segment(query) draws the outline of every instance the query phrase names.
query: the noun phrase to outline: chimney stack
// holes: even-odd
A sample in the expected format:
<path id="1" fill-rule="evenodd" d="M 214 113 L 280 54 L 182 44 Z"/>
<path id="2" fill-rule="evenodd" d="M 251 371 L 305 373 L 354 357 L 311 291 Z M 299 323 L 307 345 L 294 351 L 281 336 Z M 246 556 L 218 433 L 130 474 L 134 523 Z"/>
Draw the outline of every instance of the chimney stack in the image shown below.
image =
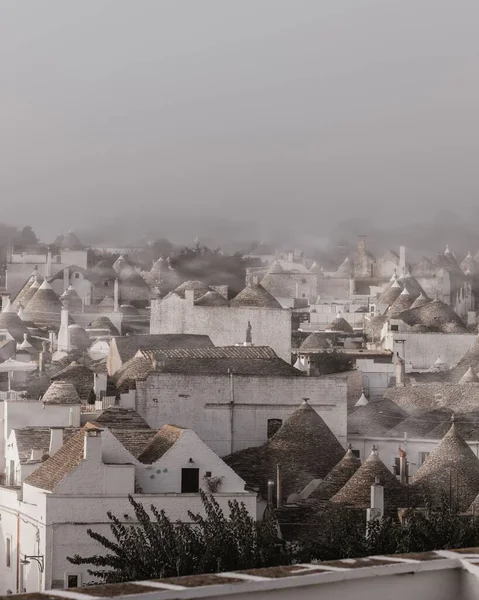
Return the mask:
<path id="1" fill-rule="evenodd" d="M 399 448 L 400 471 L 400 483 L 404 485 L 408 484 L 407 483 L 408 477 L 408 472 L 407 455 L 405 451 L 400 447 Z"/>
<path id="2" fill-rule="evenodd" d="M 381 519 L 384 515 L 384 488 L 381 484 L 377 475 L 375 481 L 371 487 L 371 501 L 370 499 L 371 507 L 367 511 L 367 520 L 368 522 L 372 520 Z"/>
<path id="3" fill-rule="evenodd" d="M 84 460 L 95 460 L 101 462 L 102 455 L 101 450 L 101 429 L 89 429 L 85 432 L 84 441 Z"/>
<path id="4" fill-rule="evenodd" d="M 58 335 L 58 344 L 57 346 L 59 351 L 69 352 L 71 348 L 70 343 L 70 332 L 68 327 L 69 319 L 69 314 L 68 309 L 62 307 L 61 314 L 61 323 Z"/>
<path id="5" fill-rule="evenodd" d="M 45 274 L 45 278 L 49 278 L 51 277 L 52 267 L 52 255 L 50 247 L 49 246 L 47 253 L 47 258 Z"/>
<path id="6" fill-rule="evenodd" d="M 119 285 L 118 278 L 116 278 L 114 284 L 114 312 L 119 312 Z"/>
<path id="7" fill-rule="evenodd" d="M 66 267 L 63 271 L 63 292 L 66 292 L 68 289 L 70 284 L 69 281 L 69 267 Z"/>
<path id="8" fill-rule="evenodd" d="M 63 444 L 63 439 L 64 433 L 63 428 L 59 427 L 51 427 L 50 430 L 50 436 L 49 455 L 51 456 L 57 452 L 61 448 Z"/>
<path id="9" fill-rule="evenodd" d="M 405 361 L 400 357 L 398 353 L 396 355 L 395 373 L 396 379 L 396 387 L 405 387 Z"/>

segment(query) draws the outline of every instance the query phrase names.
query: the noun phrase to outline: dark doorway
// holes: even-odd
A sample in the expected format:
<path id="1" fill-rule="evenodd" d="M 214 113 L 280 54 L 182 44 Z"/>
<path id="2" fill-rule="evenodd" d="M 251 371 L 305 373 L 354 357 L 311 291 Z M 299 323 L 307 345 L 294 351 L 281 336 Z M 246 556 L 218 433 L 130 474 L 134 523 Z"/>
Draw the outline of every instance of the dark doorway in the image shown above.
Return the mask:
<path id="1" fill-rule="evenodd" d="M 199 468 L 183 468 L 182 470 L 181 489 L 181 493 L 199 493 Z"/>

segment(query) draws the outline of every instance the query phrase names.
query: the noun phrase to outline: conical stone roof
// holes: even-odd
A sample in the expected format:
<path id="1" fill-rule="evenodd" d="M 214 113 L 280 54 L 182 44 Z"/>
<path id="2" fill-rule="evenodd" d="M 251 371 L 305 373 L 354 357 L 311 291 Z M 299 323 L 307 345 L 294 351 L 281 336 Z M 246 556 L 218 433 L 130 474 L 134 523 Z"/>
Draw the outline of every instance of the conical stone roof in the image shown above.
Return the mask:
<path id="1" fill-rule="evenodd" d="M 218 292 L 214 290 L 210 290 L 200 298 L 194 303 L 198 306 L 209 306 L 213 307 L 224 306 L 229 306 L 229 301 L 223 296 Z"/>
<path id="2" fill-rule="evenodd" d="M 115 280 L 117 277 L 117 273 L 109 263 L 105 259 L 101 259 L 94 267 L 92 267 L 91 271 L 101 278 L 107 280 Z"/>
<path id="3" fill-rule="evenodd" d="M 327 325 L 326 331 L 332 331 L 348 333 L 353 333 L 353 328 L 343 317 L 338 314 L 338 315 L 332 322 Z"/>
<path id="4" fill-rule="evenodd" d="M 120 335 L 117 328 L 113 324 L 109 318 L 105 316 L 98 316 L 92 321 L 88 327 L 92 329 L 108 329 L 113 336 L 118 336 Z"/>
<path id="5" fill-rule="evenodd" d="M 47 281 L 44 281 L 38 289 L 33 297 L 29 302 L 26 310 L 27 314 L 33 322 L 40 324 L 56 324 L 60 322 L 60 317 L 63 306 L 59 298 L 48 283 Z"/>
<path id="6" fill-rule="evenodd" d="M 12 312 L 0 312 L 0 329 L 6 329 L 13 339 L 20 343 L 24 340 L 24 336 L 28 334 L 28 330 L 25 324 L 16 313 Z"/>
<path id="7" fill-rule="evenodd" d="M 77 250 L 84 249 L 84 245 L 82 244 L 77 236 L 73 231 L 69 231 L 66 235 L 62 236 L 61 242 L 60 243 L 60 247 L 65 250 Z"/>
<path id="8" fill-rule="evenodd" d="M 413 298 L 409 293 L 405 287 L 394 303 L 389 307 L 388 314 L 391 319 L 396 317 L 406 310 L 410 308 L 413 302 Z"/>
<path id="9" fill-rule="evenodd" d="M 381 436 L 408 417 L 408 413 L 391 400 L 383 397 L 381 400 L 368 402 L 367 404 L 359 407 L 348 415 L 348 434 L 365 436 L 372 435 Z"/>
<path id="10" fill-rule="evenodd" d="M 84 328 L 77 324 L 73 324 L 68 326 L 70 337 L 70 343 L 73 349 L 80 350 L 86 350 L 92 345 L 92 341 L 88 335 Z"/>
<path id="11" fill-rule="evenodd" d="M 277 274 L 282 273 L 285 271 L 284 270 L 280 264 L 276 259 L 268 270 L 268 274 Z"/>
<path id="12" fill-rule="evenodd" d="M 318 332 L 313 332 L 303 341 L 299 349 L 305 351 L 323 351 L 328 349 L 331 347 L 331 343 L 329 339 L 322 334 Z"/>
<path id="13" fill-rule="evenodd" d="M 427 327 L 432 331 L 442 333 L 467 333 L 467 329 L 459 316 L 450 306 L 439 300 L 432 300 L 432 301 L 418 308 L 411 308 L 405 311 L 401 314 L 401 319 L 410 326 L 419 325 L 423 325 Z"/>
<path id="14" fill-rule="evenodd" d="M 465 258 L 461 263 L 460 266 L 464 273 L 471 272 L 469 273 L 474 274 L 476 270 L 476 262 L 474 258 L 471 253 L 472 252 L 468 252 L 467 256 Z"/>
<path id="15" fill-rule="evenodd" d="M 479 383 L 479 378 L 477 374 L 472 368 L 473 367 L 469 367 L 465 374 L 462 376 L 458 383 L 462 385 L 468 383 Z"/>
<path id="16" fill-rule="evenodd" d="M 428 296 L 423 293 L 421 293 L 414 301 L 411 306 L 410 308 L 413 309 L 422 307 L 431 302 L 431 299 L 427 297 Z"/>
<path id="17" fill-rule="evenodd" d="M 343 488 L 344 486 L 361 466 L 361 460 L 354 455 L 350 446 L 341 460 L 327 475 L 311 495 L 309 499 L 316 499 L 329 500 Z"/>
<path id="18" fill-rule="evenodd" d="M 426 460 L 413 477 L 411 483 L 414 488 L 426 495 L 433 505 L 440 506 L 444 498 L 458 505 L 459 510 L 467 510 L 479 492 L 479 460 L 469 446 L 457 431 L 454 422 L 451 427 L 438 446 L 430 453 Z"/>
<path id="19" fill-rule="evenodd" d="M 178 294 L 181 298 L 185 298 L 186 291 L 194 291 L 194 301 L 198 300 L 208 292 L 212 289 L 206 284 L 200 281 L 187 281 L 184 282 L 174 289 L 173 293 Z"/>
<path id="20" fill-rule="evenodd" d="M 339 277 L 348 278 L 352 277 L 354 273 L 354 269 L 351 260 L 347 257 L 346 257 L 342 264 L 339 267 L 335 274 L 336 277 Z"/>
<path id="21" fill-rule="evenodd" d="M 17 301 L 14 302 L 14 307 L 18 306 L 19 309 L 21 307 L 25 308 L 36 293 L 43 281 L 39 276 L 35 276 L 33 283 L 30 286 L 28 290 L 24 293 L 21 299 L 17 304 Z"/>
<path id="22" fill-rule="evenodd" d="M 46 404 L 81 404 L 80 398 L 73 384 L 65 381 L 53 381 L 42 398 L 42 402 Z"/>
<path id="23" fill-rule="evenodd" d="M 380 295 L 378 298 L 378 304 L 384 304 L 390 306 L 395 302 L 401 293 L 403 288 L 401 286 L 395 279 L 394 282 L 388 286 Z"/>
<path id="24" fill-rule="evenodd" d="M 384 488 L 384 495 L 385 513 L 390 514 L 396 512 L 398 507 L 405 507 L 407 502 L 406 490 L 380 459 L 377 450 L 374 448 L 369 457 L 355 472 L 343 487 L 332 498 L 332 502 L 339 503 L 352 507 L 364 509 L 370 507 L 371 497 L 371 487 L 377 480 Z"/>
<path id="25" fill-rule="evenodd" d="M 34 271 L 30 277 L 24 284 L 20 291 L 17 294 L 12 304 L 14 308 L 18 309 L 20 304 L 21 300 L 25 295 L 30 288 L 35 279 L 36 272 Z"/>
<path id="26" fill-rule="evenodd" d="M 251 284 L 245 288 L 234 298 L 230 302 L 230 306 L 235 307 L 256 307 L 267 308 L 282 309 L 281 304 L 264 288 L 258 284 Z"/>

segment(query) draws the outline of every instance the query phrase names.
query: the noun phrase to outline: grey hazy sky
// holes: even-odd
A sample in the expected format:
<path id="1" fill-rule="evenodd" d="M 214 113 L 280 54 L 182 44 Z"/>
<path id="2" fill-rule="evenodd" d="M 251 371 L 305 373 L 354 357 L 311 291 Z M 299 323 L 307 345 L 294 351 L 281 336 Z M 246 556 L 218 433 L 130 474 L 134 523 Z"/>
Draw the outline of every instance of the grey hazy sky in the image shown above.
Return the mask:
<path id="1" fill-rule="evenodd" d="M 161 232 L 162 214 L 196 215 L 203 211 L 226 217 L 288 223 L 298 208 L 307 214 L 306 223 L 324 230 L 324 222 L 374 213 L 378 220 L 407 220 L 447 206 L 467 211 L 478 199 L 479 131 L 479 2 L 475 0 L 0 0 L 0 220 L 19 224 L 30 223 L 46 236 L 110 217 L 146 210 L 145 223 L 157 222 Z"/>

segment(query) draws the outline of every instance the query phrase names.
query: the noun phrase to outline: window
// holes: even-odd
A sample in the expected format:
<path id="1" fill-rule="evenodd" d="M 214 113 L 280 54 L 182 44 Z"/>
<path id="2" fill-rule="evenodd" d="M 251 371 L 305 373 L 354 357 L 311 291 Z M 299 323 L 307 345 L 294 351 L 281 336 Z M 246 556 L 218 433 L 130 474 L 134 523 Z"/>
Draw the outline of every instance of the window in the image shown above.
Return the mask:
<path id="1" fill-rule="evenodd" d="M 420 467 L 425 461 L 429 455 L 431 453 L 427 452 L 419 452 L 418 455 L 418 467 Z"/>
<path id="2" fill-rule="evenodd" d="M 77 575 L 67 574 L 66 577 L 66 587 L 69 588 L 74 588 L 79 587 L 79 576 Z"/>
<path id="3" fill-rule="evenodd" d="M 79 272 L 75 272 L 75 278 L 78 279 L 80 278 L 80 274 Z"/>
<path id="4" fill-rule="evenodd" d="M 272 437 L 281 427 L 283 423 L 284 422 L 280 419 L 268 419 L 267 424 L 267 437 L 268 439 Z"/>
<path id="5" fill-rule="evenodd" d="M 360 451 L 358 450 L 352 449 L 352 453 L 356 458 L 360 458 Z"/>
<path id="6" fill-rule="evenodd" d="M 181 485 L 181 493 L 199 493 L 199 468 L 182 468 Z"/>
<path id="7" fill-rule="evenodd" d="M 397 325 L 391 325 L 390 328 L 391 331 L 395 331 L 395 332 L 399 331 L 399 326 Z"/>
<path id="8" fill-rule="evenodd" d="M 395 457 L 393 458 L 392 467 L 392 471 L 395 476 L 399 476 L 400 474 L 400 461 L 399 457 Z"/>
<path id="9" fill-rule="evenodd" d="M 109 286 L 109 282 L 110 281 L 107 280 L 103 281 L 103 283 L 104 287 L 108 287 Z"/>
<path id="10" fill-rule="evenodd" d="M 210 477 L 212 476 L 212 472 L 210 471 L 206 471 L 205 473 L 205 477 L 209 478 Z"/>
<path id="11" fill-rule="evenodd" d="M 10 536 L 6 537 L 5 557 L 5 561 L 6 567 L 10 569 L 11 567 L 11 538 Z"/>

